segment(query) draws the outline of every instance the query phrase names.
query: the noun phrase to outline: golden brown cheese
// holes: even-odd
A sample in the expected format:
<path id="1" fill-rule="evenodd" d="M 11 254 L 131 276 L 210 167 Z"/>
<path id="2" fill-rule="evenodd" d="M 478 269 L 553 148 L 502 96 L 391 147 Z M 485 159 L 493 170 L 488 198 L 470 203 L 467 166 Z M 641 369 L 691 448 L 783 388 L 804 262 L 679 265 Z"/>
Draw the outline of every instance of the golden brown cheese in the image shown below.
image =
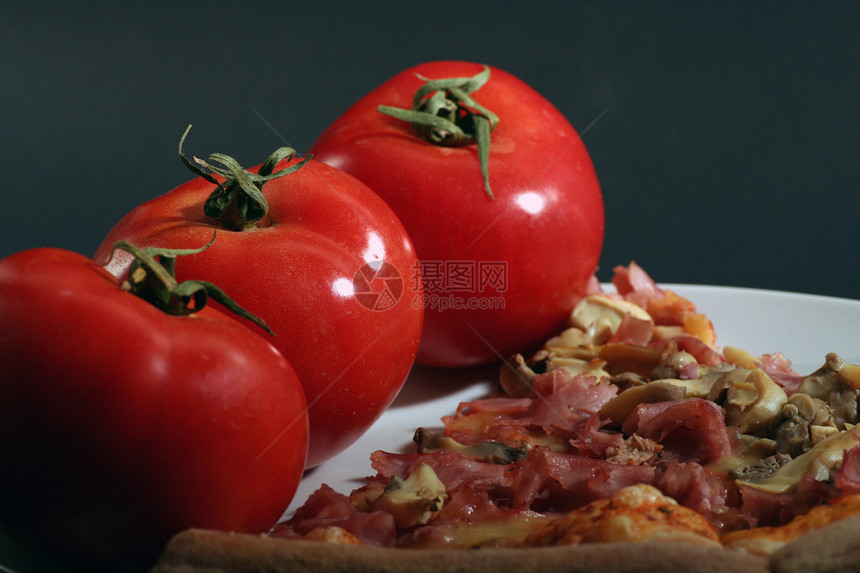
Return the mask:
<path id="1" fill-rule="evenodd" d="M 719 546 L 718 535 L 705 518 L 691 509 L 682 506 L 650 485 L 640 484 L 624 488 L 610 498 L 595 501 L 558 519 L 531 534 L 524 542 L 525 546 L 574 545 L 601 542 L 671 541 Z"/>

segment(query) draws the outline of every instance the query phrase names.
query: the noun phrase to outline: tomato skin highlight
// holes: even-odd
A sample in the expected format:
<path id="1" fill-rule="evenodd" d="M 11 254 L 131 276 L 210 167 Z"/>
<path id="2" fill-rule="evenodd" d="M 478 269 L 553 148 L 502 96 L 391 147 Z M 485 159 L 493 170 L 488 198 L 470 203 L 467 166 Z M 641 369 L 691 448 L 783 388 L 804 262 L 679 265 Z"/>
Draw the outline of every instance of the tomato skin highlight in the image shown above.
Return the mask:
<path id="1" fill-rule="evenodd" d="M 149 567 L 169 537 L 190 526 L 257 533 L 268 530 L 288 506 L 300 481 L 307 451 L 308 425 L 305 395 L 292 367 L 262 335 L 209 306 L 190 316 L 173 317 L 120 288 L 118 280 L 85 256 L 59 249 L 32 249 L 0 260 L 0 439 L 0 519 L 5 529 L 38 552 L 116 569 Z"/>
<path id="2" fill-rule="evenodd" d="M 603 242 L 604 214 L 601 190 L 589 155 L 577 132 L 555 107 L 527 84 L 494 66 L 489 81 L 471 95 L 499 117 L 499 125 L 492 131 L 488 170 L 494 201 L 484 192 L 476 145 L 441 148 L 418 137 L 410 124 L 376 111 L 379 105 L 410 108 L 414 92 L 428 79 L 471 77 L 483 69 L 476 63 L 444 61 L 421 64 L 399 73 L 360 99 L 322 133 L 310 150 L 314 157 L 356 176 L 390 204 L 410 234 L 422 266 L 462 262 L 474 263 L 477 282 L 480 263 L 502 262 L 505 266 L 505 288 L 441 288 L 434 292 L 425 280 L 425 329 L 416 362 L 433 366 L 456 367 L 492 362 L 537 345 L 562 324 L 596 270 Z"/>
<path id="3" fill-rule="evenodd" d="M 127 270 L 128 261 L 121 256 L 111 259 L 111 247 L 118 239 L 154 247 L 195 248 L 209 241 L 216 230 L 218 238 L 203 252 L 186 260 L 177 269 L 178 280 L 195 278 L 216 283 L 245 309 L 266 321 L 276 335 L 271 341 L 293 366 L 303 384 L 309 405 L 311 436 L 307 467 L 314 467 L 338 453 L 358 439 L 394 400 L 414 363 L 423 323 L 423 309 L 412 305 L 411 297 L 416 295 L 410 276 L 417 261 L 411 241 L 398 218 L 378 196 L 351 176 L 313 159 L 292 174 L 266 182 L 262 192 L 269 204 L 268 216 L 256 227 L 242 231 L 225 231 L 204 215 L 203 204 L 215 186 L 198 177 L 135 208 L 114 226 L 93 257 L 119 277 Z M 386 261 L 400 273 L 401 290 L 395 304 L 380 311 L 369 308 L 351 292 L 358 270 Z M 296 157 L 283 165 L 292 165 L 300 160 Z"/>

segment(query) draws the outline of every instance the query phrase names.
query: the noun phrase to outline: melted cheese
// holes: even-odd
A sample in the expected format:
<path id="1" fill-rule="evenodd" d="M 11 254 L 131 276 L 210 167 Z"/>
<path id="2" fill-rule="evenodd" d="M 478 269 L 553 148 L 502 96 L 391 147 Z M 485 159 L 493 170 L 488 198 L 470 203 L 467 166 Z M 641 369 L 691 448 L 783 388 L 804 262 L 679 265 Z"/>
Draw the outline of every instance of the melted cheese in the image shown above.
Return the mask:
<path id="1" fill-rule="evenodd" d="M 673 499 L 666 496 L 652 486 L 644 484 L 625 487 L 612 497 L 595 501 L 558 519 L 531 534 L 523 544 L 527 546 L 569 545 L 599 542 L 617 542 L 662 541 L 684 542 L 715 546 L 719 545 L 717 533 L 705 518 L 691 509 L 681 506 Z"/>
<path id="2" fill-rule="evenodd" d="M 519 546 L 530 533 L 552 522 L 554 517 L 529 511 L 523 511 L 472 522 L 460 521 L 434 525 L 432 535 L 428 536 L 416 536 L 399 544 L 403 547 L 428 549 L 433 548 L 457 548 L 466 549 L 480 547 L 508 547 Z"/>

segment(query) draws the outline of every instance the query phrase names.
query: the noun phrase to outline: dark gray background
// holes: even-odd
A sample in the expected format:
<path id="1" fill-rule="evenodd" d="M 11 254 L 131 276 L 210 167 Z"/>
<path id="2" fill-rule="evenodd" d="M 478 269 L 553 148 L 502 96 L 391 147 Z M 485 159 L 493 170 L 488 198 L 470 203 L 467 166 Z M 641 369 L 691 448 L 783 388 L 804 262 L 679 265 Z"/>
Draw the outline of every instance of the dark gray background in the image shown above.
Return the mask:
<path id="1" fill-rule="evenodd" d="M 635 259 L 660 281 L 758 287 L 860 298 L 859 274 L 853 252 L 860 206 L 860 83 L 860 4 L 848 2 L 691 3 L 685 2 L 449 2 L 424 3 L 381 2 L 229 3 L 213 2 L 149 3 L 137 8 L 115 3 L 97 9 L 39 3 L 4 8 L 0 26 L 2 205 L 0 255 L 47 244 L 91 254 L 111 225 L 132 207 L 191 178 L 175 156 L 178 139 L 187 124 L 195 124 L 186 150 L 204 156 L 214 151 L 230 153 L 247 165 L 256 164 L 285 140 L 302 153 L 327 124 L 357 98 L 404 68 L 429 59 L 462 59 L 494 64 L 526 80 L 559 107 L 583 136 L 603 185 L 607 214 L 607 233 L 599 277 L 609 279 L 612 267 Z"/>
<path id="2" fill-rule="evenodd" d="M 0 14 L 0 197 L 0 257 L 29 247 L 60 246 L 91 255 L 109 228 L 129 209 L 191 178 L 175 156 L 178 139 L 188 122 L 195 125 L 186 149 L 201 156 L 216 151 L 232 154 L 246 165 L 256 164 L 285 140 L 302 153 L 331 121 L 356 99 L 402 69 L 430 59 L 462 59 L 493 64 L 523 78 L 555 104 L 582 134 L 602 182 L 607 210 L 607 232 L 600 277 L 608 280 L 612 266 L 637 260 L 659 281 L 747 286 L 860 298 L 860 276 L 854 252 L 860 208 L 860 88 L 860 4 L 849 2 L 422 2 L 294 2 L 234 4 L 213 0 L 206 2 L 150 2 L 137 6 L 31 2 L 7 3 Z M 17 568 L 20 563 L 3 556 L 0 564 Z"/>

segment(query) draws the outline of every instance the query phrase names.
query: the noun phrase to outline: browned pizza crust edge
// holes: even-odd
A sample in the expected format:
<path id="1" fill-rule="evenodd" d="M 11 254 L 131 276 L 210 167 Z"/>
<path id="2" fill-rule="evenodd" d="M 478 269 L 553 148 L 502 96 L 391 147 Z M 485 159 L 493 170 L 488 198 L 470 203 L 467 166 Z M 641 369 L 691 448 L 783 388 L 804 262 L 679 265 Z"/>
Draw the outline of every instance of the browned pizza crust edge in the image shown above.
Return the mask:
<path id="1" fill-rule="evenodd" d="M 822 528 L 813 530 L 774 552 L 770 559 L 770 568 L 773 573 L 838 572 L 857 571 L 860 567 L 860 516 L 853 516 L 832 523 Z"/>
<path id="2" fill-rule="evenodd" d="M 333 544 L 319 541 L 285 540 L 245 534 L 238 534 L 192 529 L 179 534 L 172 539 L 152 573 L 388 573 L 496 572 L 507 570 L 519 573 L 661 572 L 670 571 L 697 573 L 753 573 L 769 571 L 767 560 L 763 558 L 696 544 L 661 542 L 621 543 L 597 543 L 589 545 L 524 548 L 461 550 L 451 549 L 397 549 Z"/>

